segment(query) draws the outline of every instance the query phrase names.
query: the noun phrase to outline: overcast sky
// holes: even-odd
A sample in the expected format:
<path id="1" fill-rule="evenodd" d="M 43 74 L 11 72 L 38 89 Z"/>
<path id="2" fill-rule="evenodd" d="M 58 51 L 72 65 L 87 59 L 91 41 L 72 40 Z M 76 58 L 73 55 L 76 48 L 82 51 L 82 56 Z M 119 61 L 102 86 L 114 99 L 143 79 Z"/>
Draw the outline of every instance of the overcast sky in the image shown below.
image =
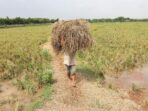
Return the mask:
<path id="1" fill-rule="evenodd" d="M 18 16 L 23 17 L 38 17 L 55 18 L 66 19 L 85 18 L 112 18 L 120 16 L 122 16 L 134 18 L 148 18 L 148 0 L 0 0 L 0 17 L 7 17 L 5 16 L 14 17 Z"/>

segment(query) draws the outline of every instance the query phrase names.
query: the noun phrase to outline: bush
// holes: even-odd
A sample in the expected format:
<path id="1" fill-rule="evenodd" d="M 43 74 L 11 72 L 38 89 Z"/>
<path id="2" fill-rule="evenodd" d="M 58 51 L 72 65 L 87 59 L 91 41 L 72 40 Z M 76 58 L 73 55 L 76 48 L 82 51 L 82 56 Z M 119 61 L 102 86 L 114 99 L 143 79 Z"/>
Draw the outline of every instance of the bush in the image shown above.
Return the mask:
<path id="1" fill-rule="evenodd" d="M 48 83 L 52 83 L 52 77 L 53 71 L 49 69 L 45 70 L 43 70 L 43 72 L 38 74 L 38 79 L 39 85 L 48 84 Z"/>
<path id="2" fill-rule="evenodd" d="M 47 49 L 43 49 L 41 52 L 42 57 L 47 60 L 50 61 L 51 61 L 51 55 L 49 53 Z"/>
<path id="3" fill-rule="evenodd" d="M 26 93 L 32 94 L 36 93 L 36 87 L 34 83 L 33 85 L 33 82 L 31 80 L 28 75 L 24 75 L 22 79 L 19 80 L 18 78 L 17 80 L 13 82 L 18 88 L 18 89 L 22 90 L 26 90 L 28 92 Z"/>

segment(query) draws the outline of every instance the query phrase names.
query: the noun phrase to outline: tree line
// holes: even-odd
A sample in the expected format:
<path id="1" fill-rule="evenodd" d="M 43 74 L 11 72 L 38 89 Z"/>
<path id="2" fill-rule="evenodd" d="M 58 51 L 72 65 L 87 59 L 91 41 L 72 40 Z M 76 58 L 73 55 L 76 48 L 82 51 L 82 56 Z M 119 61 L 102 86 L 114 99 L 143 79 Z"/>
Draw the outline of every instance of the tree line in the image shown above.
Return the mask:
<path id="1" fill-rule="evenodd" d="M 16 25 L 23 24 L 21 25 L 26 24 L 38 24 L 49 23 L 53 23 L 59 20 L 60 19 L 55 19 L 41 18 L 23 18 L 19 17 L 13 18 L 5 17 L 7 18 L 0 18 L 0 25 Z M 147 19 L 134 19 L 122 17 L 118 17 L 113 19 L 109 18 L 95 19 L 85 19 L 92 23 L 99 22 L 137 22 L 139 21 L 146 22 L 148 21 L 148 17 Z"/>
<path id="2" fill-rule="evenodd" d="M 5 17 L 7 18 L 0 18 L 0 25 L 12 25 L 27 24 L 36 24 L 49 23 L 53 23 L 57 21 L 58 21 L 58 19 L 54 19 L 42 18 L 23 18 L 19 17 L 13 18 Z"/>
<path id="3" fill-rule="evenodd" d="M 113 19 L 109 18 L 95 19 L 87 19 L 88 21 L 92 23 L 99 22 L 141 22 L 139 21 L 144 22 L 148 22 L 148 18 L 144 19 L 135 19 L 123 17 L 118 17 Z"/>

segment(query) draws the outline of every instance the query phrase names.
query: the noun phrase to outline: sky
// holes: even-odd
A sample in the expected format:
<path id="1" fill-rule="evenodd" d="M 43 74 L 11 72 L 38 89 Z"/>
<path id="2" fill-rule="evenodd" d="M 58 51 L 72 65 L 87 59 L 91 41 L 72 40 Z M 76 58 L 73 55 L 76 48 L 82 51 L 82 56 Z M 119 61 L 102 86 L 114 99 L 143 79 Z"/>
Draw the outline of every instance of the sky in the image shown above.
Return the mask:
<path id="1" fill-rule="evenodd" d="M 85 18 L 89 19 L 96 18 L 114 18 L 120 16 L 128 17 L 133 18 L 148 18 L 148 0 L 0 0 L 0 17 L 5 17 L 7 16 L 12 18 L 20 16 L 21 17 L 38 17 L 54 19 L 56 18 L 63 19 L 72 19 Z"/>

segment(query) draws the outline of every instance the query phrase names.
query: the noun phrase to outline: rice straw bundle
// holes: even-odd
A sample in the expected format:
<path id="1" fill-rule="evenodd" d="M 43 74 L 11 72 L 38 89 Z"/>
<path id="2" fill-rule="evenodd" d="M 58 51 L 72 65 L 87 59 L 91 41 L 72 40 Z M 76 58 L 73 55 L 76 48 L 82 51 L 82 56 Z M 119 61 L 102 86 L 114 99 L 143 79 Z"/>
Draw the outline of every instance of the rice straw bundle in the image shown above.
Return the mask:
<path id="1" fill-rule="evenodd" d="M 84 20 L 72 20 L 68 21 L 60 21 L 56 22 L 53 26 L 52 33 L 52 37 L 51 39 L 53 48 L 56 53 L 62 52 L 60 51 L 66 52 L 71 55 L 75 54 L 78 50 L 87 48 L 91 46 L 92 44 L 92 40 L 91 35 L 89 31 L 88 24 L 88 22 Z M 64 44 L 62 45 L 61 43 L 61 39 L 63 38 Z"/>

